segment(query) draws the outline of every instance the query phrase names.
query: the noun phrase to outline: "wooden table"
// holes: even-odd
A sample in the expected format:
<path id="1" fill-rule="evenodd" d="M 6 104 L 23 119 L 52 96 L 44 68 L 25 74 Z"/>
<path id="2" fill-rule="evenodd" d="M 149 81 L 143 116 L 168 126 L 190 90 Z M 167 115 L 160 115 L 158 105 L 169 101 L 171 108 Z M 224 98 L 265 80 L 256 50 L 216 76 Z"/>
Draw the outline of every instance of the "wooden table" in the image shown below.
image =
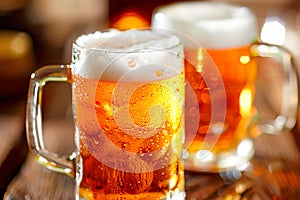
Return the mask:
<path id="1" fill-rule="evenodd" d="M 242 199 L 265 200 L 281 199 L 285 200 L 290 199 L 300 199 L 300 152 L 298 147 L 299 141 L 298 131 L 284 133 L 281 135 L 262 135 L 255 140 L 256 153 L 254 157 L 251 161 L 252 165 L 248 170 L 242 173 L 235 171 L 231 171 L 226 173 L 212 174 L 185 172 L 187 200 L 208 199 L 220 199 L 231 200 Z M 8 188 L 4 197 L 5 200 L 29 199 L 33 200 L 64 199 L 74 199 L 74 181 L 65 175 L 52 172 L 41 166 L 33 159 L 29 154 L 20 172 L 11 183 Z M 74 145 L 72 142 L 67 143 L 64 141 L 72 141 L 72 133 L 73 131 L 72 122 L 64 119 L 56 119 L 45 122 L 44 131 L 46 145 L 49 149 L 62 154 L 68 154 L 73 151 Z"/>

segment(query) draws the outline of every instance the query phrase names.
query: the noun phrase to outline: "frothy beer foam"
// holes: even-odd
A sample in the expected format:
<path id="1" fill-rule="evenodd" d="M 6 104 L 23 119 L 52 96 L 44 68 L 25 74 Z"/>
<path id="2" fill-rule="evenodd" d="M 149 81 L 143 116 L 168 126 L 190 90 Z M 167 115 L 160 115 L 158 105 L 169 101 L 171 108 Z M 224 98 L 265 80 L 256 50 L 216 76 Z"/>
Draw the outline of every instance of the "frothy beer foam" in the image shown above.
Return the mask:
<path id="1" fill-rule="evenodd" d="M 79 56 L 74 56 L 72 57 L 78 60 L 73 60 L 73 73 L 77 74 L 83 77 L 96 80 L 117 81 L 150 81 L 164 79 L 175 75 L 181 72 L 183 67 L 182 55 L 182 46 L 178 37 L 160 33 L 156 33 L 149 30 L 131 30 L 122 32 L 115 30 L 111 30 L 107 32 L 96 32 L 79 37 L 73 47 L 79 49 Z"/>
<path id="2" fill-rule="evenodd" d="M 152 23 L 153 27 L 174 30 L 193 38 L 202 46 L 206 48 L 215 49 L 227 48 L 241 46 L 251 43 L 256 39 L 257 33 L 257 23 L 255 15 L 250 10 L 245 7 L 240 7 L 223 3 L 209 2 L 181 2 L 158 8 L 152 18 Z"/>

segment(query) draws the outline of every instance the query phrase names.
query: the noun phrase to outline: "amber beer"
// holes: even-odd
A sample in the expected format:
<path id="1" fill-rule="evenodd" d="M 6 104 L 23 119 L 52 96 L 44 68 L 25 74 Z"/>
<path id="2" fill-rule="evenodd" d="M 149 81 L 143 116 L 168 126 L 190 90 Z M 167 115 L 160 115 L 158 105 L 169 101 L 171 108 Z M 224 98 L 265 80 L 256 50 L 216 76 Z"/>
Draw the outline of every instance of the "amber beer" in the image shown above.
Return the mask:
<path id="1" fill-rule="evenodd" d="M 192 143 L 188 146 L 187 150 L 191 153 L 199 151 L 199 149 L 212 151 L 216 154 L 229 151 L 234 151 L 243 139 L 247 138 L 249 133 L 245 129 L 248 127 L 255 112 L 253 105 L 255 88 L 254 83 L 256 76 L 257 67 L 255 62 L 250 57 L 250 45 L 246 45 L 241 47 L 236 47 L 224 49 L 204 50 L 200 51 L 203 55 L 199 61 L 199 49 L 185 49 L 185 53 L 187 57 L 185 65 L 186 78 L 197 98 L 197 104 L 189 98 L 186 99 L 186 129 L 187 133 L 193 130 L 195 126 L 199 127 Z M 216 91 L 212 88 L 207 86 L 207 80 L 213 82 L 213 77 L 209 72 L 211 67 L 217 67 L 223 81 L 226 98 L 226 111 L 225 118 L 220 117 L 221 131 L 215 130 L 211 124 L 212 97 L 211 93 Z M 219 135 L 218 138 L 212 145 L 204 142 L 211 135 Z M 199 109 L 200 117 L 194 114 L 196 106 Z M 207 54 L 215 63 L 206 62 Z M 200 72 L 196 64 L 202 62 Z M 217 96 L 213 101 L 218 101 Z M 204 80 L 203 76 L 209 77 Z"/>
<path id="2" fill-rule="evenodd" d="M 182 53 L 178 38 L 174 48 L 170 46 L 165 50 L 163 46 L 158 46 L 155 51 L 150 48 L 143 50 L 142 46 L 132 52 L 116 49 L 112 52 L 91 51 L 86 57 L 82 66 L 78 60 L 74 60 L 74 67 L 72 71 L 73 89 L 73 102 L 75 109 L 77 137 L 82 161 L 82 172 L 79 190 L 80 197 L 86 199 L 161 199 L 184 198 L 184 191 L 183 166 L 180 156 L 183 137 L 183 112 L 184 86 L 183 59 L 177 56 Z M 107 68 L 102 74 L 94 76 L 97 72 L 88 73 L 94 66 L 93 60 L 102 56 L 101 62 L 96 63 L 97 67 Z M 153 46 L 157 41 L 164 45 L 165 38 L 161 38 L 156 35 L 154 39 L 148 31 L 139 43 L 145 43 L 145 37 L 150 37 Z M 120 71 L 125 69 L 129 70 L 117 76 L 114 71 Z M 114 45 L 107 42 L 99 47 Z M 122 39 L 127 38 L 126 42 L 131 39 L 125 35 L 120 37 Z M 124 44 L 130 47 L 134 44 Z M 120 38 L 115 36 L 112 40 Z M 164 53 L 163 57 L 157 56 Z"/>
<path id="3" fill-rule="evenodd" d="M 255 82 L 257 67 L 250 52 L 250 48 L 256 37 L 256 23 L 255 16 L 246 8 L 215 2 L 180 2 L 158 8 L 154 13 L 152 23 L 155 28 L 171 30 L 179 35 L 184 42 L 185 57 L 186 98 L 185 105 L 186 137 L 185 152 L 184 156 L 186 169 L 200 171 L 218 172 L 233 167 L 246 165 L 248 160 L 253 154 L 252 142 L 248 139 L 251 134 L 256 135 L 254 124 L 256 114 L 254 104 Z M 181 14 L 179 18 L 177 13 Z"/>

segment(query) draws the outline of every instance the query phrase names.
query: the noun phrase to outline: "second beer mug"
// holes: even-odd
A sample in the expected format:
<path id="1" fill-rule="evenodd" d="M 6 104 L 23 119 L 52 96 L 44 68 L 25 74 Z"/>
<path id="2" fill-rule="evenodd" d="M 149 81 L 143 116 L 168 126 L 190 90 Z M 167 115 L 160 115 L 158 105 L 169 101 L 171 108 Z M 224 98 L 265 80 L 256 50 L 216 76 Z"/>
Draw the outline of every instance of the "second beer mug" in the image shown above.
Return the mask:
<path id="1" fill-rule="evenodd" d="M 159 29 L 165 29 L 178 34 L 183 39 L 185 50 L 185 74 L 187 82 L 185 115 L 186 121 L 186 138 L 192 137 L 193 141 L 187 144 L 183 155 L 186 169 L 197 171 L 217 172 L 231 168 L 237 168 L 241 169 L 247 165 L 254 152 L 253 145 L 253 135 L 258 135 L 257 126 L 262 132 L 271 133 L 278 133 L 290 129 L 294 126 L 297 114 L 298 90 L 296 69 L 292 62 L 292 57 L 289 52 L 278 46 L 274 46 L 257 42 L 257 27 L 255 15 L 247 8 L 227 4 L 211 2 L 181 2 L 157 8 L 153 14 L 152 27 Z M 259 123 L 259 116 L 254 105 L 255 87 L 255 82 L 259 65 L 256 61 L 256 57 L 268 57 L 277 59 L 282 63 L 283 90 L 281 112 L 264 124 Z"/>
<path id="2" fill-rule="evenodd" d="M 77 187 L 76 197 L 82 199 L 116 199 L 185 199 L 183 172 L 183 164 L 181 160 L 182 138 L 184 127 L 183 108 L 184 104 L 183 45 L 177 37 L 159 34 L 148 31 L 131 30 L 126 32 L 112 31 L 102 33 L 98 32 L 80 37 L 73 43 L 72 54 L 72 64 L 68 66 L 50 66 L 42 68 L 33 73 L 28 96 L 27 125 L 28 141 L 31 151 L 39 162 L 49 169 L 67 174 L 76 179 Z M 41 100 L 43 86 L 50 81 L 70 82 L 72 86 L 72 99 L 76 129 L 75 138 L 77 149 L 69 160 L 46 150 L 42 139 L 41 116 Z"/>

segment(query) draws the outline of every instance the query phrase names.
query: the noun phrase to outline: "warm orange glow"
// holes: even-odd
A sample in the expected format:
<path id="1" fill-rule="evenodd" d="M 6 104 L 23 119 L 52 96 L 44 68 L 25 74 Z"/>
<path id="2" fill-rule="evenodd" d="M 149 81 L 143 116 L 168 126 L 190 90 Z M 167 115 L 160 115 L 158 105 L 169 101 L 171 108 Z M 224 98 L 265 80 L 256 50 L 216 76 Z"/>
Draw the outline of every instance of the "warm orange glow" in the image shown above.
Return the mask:
<path id="1" fill-rule="evenodd" d="M 240 112 L 243 117 L 246 117 L 250 115 L 252 107 L 252 92 L 250 88 L 244 88 L 241 93 L 240 96 L 239 100 L 240 108 Z"/>
<path id="2" fill-rule="evenodd" d="M 150 26 L 150 23 L 141 15 L 135 12 L 129 11 L 131 12 L 125 12 L 118 17 L 112 24 L 111 27 L 114 28 L 121 30 L 126 30 L 134 28 L 145 28 Z"/>

